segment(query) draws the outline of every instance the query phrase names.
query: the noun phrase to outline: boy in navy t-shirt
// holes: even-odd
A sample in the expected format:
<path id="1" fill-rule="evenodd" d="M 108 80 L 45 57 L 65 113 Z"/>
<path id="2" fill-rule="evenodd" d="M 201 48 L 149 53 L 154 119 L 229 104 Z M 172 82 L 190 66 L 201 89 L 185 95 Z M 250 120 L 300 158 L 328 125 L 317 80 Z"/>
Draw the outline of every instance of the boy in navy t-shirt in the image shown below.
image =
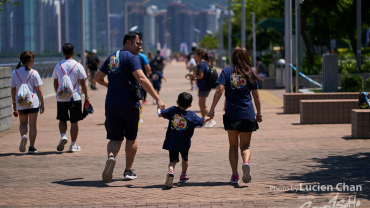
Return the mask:
<path id="1" fill-rule="evenodd" d="M 169 164 L 169 171 L 167 175 L 165 186 L 168 188 L 172 188 L 173 184 L 174 173 L 173 173 L 175 165 L 179 162 L 179 153 L 181 154 L 182 160 L 182 173 L 180 177 L 180 183 L 189 181 L 189 178 L 186 174 L 187 169 L 188 165 L 188 154 L 191 144 L 191 137 L 193 136 L 194 130 L 197 126 L 203 126 L 204 122 L 210 121 L 210 118 L 208 117 L 201 118 L 191 111 L 186 110 L 191 107 L 192 99 L 192 95 L 186 92 L 182 92 L 184 93 L 179 94 L 177 102 L 178 106 L 173 106 L 162 111 L 158 110 L 158 116 L 169 120 L 168 128 L 166 134 L 166 138 L 163 145 L 163 149 L 169 150 L 170 163 Z"/>
<path id="2" fill-rule="evenodd" d="M 152 82 L 152 84 L 157 93 L 158 95 L 161 88 L 162 78 L 166 83 L 167 81 L 163 76 L 161 72 L 157 69 L 153 69 L 153 73 L 152 74 L 151 73 L 149 77 Z M 154 100 L 153 103 L 154 104 L 156 104 Z"/>

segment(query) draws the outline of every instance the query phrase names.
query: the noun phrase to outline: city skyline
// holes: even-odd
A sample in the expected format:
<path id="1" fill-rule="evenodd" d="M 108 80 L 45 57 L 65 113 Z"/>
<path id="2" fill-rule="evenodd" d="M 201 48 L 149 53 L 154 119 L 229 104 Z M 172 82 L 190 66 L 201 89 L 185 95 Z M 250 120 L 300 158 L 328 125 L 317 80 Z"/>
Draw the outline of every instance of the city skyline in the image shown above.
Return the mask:
<path id="1" fill-rule="evenodd" d="M 3 7 L 3 12 L 0 12 L 0 53 L 15 53 L 29 50 L 38 53 L 50 53 L 61 52 L 61 47 L 64 43 L 69 42 L 74 44 L 77 52 L 80 50 L 80 15 L 79 0 L 23 0 L 21 5 L 17 6 L 6 4 Z M 205 6 L 197 11 L 193 11 L 187 8 L 183 2 L 179 1 L 173 1 L 168 4 L 166 8 L 159 10 L 156 5 L 145 7 L 139 2 L 134 2 L 128 1 L 128 29 L 137 26 L 135 30 L 143 33 L 143 49 L 147 52 L 156 50 L 158 45 L 162 46 L 166 45 L 175 52 L 179 52 L 181 44 L 186 43 L 189 49 L 194 42 L 199 42 L 206 34 L 215 35 L 218 26 L 217 23 L 218 12 L 214 5 Z M 99 52 L 106 51 L 107 47 L 105 22 L 106 23 L 105 1 L 91 0 L 84 0 L 85 38 L 85 46 L 86 50 L 98 49 Z M 122 48 L 122 42 L 124 34 L 124 13 L 123 7 L 120 14 L 110 12 L 109 16 L 110 22 L 110 43 L 112 51 Z"/>

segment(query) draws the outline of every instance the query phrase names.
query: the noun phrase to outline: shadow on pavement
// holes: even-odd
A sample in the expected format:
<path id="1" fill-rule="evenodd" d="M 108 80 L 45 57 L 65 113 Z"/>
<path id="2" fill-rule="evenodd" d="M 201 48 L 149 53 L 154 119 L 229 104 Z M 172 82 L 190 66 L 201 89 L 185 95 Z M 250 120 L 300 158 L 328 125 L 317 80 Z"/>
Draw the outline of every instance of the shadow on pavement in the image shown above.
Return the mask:
<path id="1" fill-rule="evenodd" d="M 83 178 L 71 178 L 73 179 L 69 179 L 58 181 L 51 182 L 53 183 L 61 185 L 69 186 L 73 186 L 94 187 L 121 187 L 145 189 L 157 189 L 168 190 L 165 186 L 164 184 L 153 185 L 145 186 L 135 186 L 130 184 L 128 185 L 122 185 L 116 186 L 111 183 L 106 183 L 101 180 L 95 181 L 83 181 Z M 174 183 L 174 188 L 189 186 L 211 187 L 218 186 L 234 186 L 234 188 L 246 188 L 249 186 L 239 186 L 239 184 L 231 184 L 228 182 L 213 182 L 195 183 L 190 182 L 186 183 Z M 119 181 L 123 181 L 122 179 L 116 180 L 113 179 L 112 182 Z"/>
<path id="2" fill-rule="evenodd" d="M 369 163 L 370 159 L 370 155 L 369 151 L 364 153 L 360 153 L 344 156 L 340 155 L 334 156 L 329 156 L 325 158 L 312 158 L 316 162 L 321 164 L 317 166 L 312 166 L 312 168 L 316 170 L 302 175 L 296 174 L 281 178 L 284 180 L 290 180 L 299 181 L 302 183 L 303 191 L 298 191 L 299 194 L 317 194 L 319 195 L 328 193 L 328 191 L 306 191 L 306 187 L 310 188 L 310 185 L 318 185 L 319 182 L 321 187 L 323 185 L 327 186 L 330 185 L 333 187 L 333 192 L 339 192 L 339 193 L 355 195 L 358 197 L 369 198 L 370 196 L 370 167 Z M 362 189 L 361 191 L 360 188 L 351 190 L 351 185 L 360 185 Z M 295 192 L 288 191 L 285 193 L 293 193 Z M 299 184 L 295 184 L 295 186 L 299 186 Z M 338 189 L 336 188 L 339 183 Z M 343 190 L 344 187 L 347 190 Z"/>
<path id="3" fill-rule="evenodd" d="M 47 152 L 42 152 L 32 153 L 30 154 L 26 152 L 22 153 L 0 153 L 0 157 L 15 156 L 30 156 L 28 155 L 37 156 L 43 156 L 48 155 L 59 154 L 68 153 L 66 152 L 61 152 L 53 151 L 49 151 Z"/>
<path id="4" fill-rule="evenodd" d="M 350 135 L 345 136 L 341 137 L 342 139 L 347 140 L 370 140 L 368 139 L 355 138 Z"/>

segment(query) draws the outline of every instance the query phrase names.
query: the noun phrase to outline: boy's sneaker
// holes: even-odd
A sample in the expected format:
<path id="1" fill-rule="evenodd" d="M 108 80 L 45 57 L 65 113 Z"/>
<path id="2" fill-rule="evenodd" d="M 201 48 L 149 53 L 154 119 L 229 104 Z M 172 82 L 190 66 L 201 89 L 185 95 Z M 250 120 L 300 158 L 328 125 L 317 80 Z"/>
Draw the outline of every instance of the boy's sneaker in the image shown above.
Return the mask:
<path id="1" fill-rule="evenodd" d="M 190 180 L 188 176 L 187 175 L 186 173 L 185 175 L 181 175 L 180 178 L 179 183 L 185 183 L 189 181 Z"/>
<path id="2" fill-rule="evenodd" d="M 69 152 L 76 152 L 81 151 L 81 150 L 80 146 L 74 145 L 72 145 L 74 146 L 70 145 L 69 150 Z"/>
<path id="3" fill-rule="evenodd" d="M 250 182 L 252 178 L 251 179 L 250 169 L 250 165 L 248 163 L 244 163 L 242 166 L 243 174 L 242 180 L 244 183 L 248 183 Z"/>
<path id="4" fill-rule="evenodd" d="M 144 122 L 141 118 L 139 122 L 139 123 L 143 123 Z"/>
<path id="5" fill-rule="evenodd" d="M 33 146 L 29 146 L 28 153 L 30 154 L 37 153 L 37 149 Z"/>
<path id="6" fill-rule="evenodd" d="M 111 182 L 113 176 L 113 172 L 116 162 L 115 158 L 113 157 L 109 157 L 107 161 L 106 162 L 105 168 L 102 174 L 102 178 L 105 183 L 107 183 Z"/>
<path id="7" fill-rule="evenodd" d="M 173 172 L 168 172 L 166 179 L 165 185 L 167 189 L 168 187 L 169 189 L 173 187 L 173 182 L 174 176 Z"/>
<path id="8" fill-rule="evenodd" d="M 147 100 L 145 100 L 144 99 L 143 104 L 147 104 Z"/>
<path id="9" fill-rule="evenodd" d="M 57 151 L 63 151 L 64 150 L 64 146 L 68 141 L 67 137 L 65 136 L 61 138 L 59 143 L 57 147 Z"/>
<path id="10" fill-rule="evenodd" d="M 156 101 L 154 99 L 153 101 L 153 105 L 156 105 Z"/>
<path id="11" fill-rule="evenodd" d="M 205 126 L 207 128 L 211 128 L 216 125 L 216 122 L 213 120 L 209 121 Z"/>
<path id="12" fill-rule="evenodd" d="M 20 153 L 21 152 L 25 152 L 26 151 L 26 147 L 27 141 L 28 140 L 26 136 L 27 135 L 23 135 L 21 139 L 20 145 L 19 148 Z"/>
<path id="13" fill-rule="evenodd" d="M 124 173 L 123 176 L 124 174 L 124 179 L 125 181 L 132 180 L 136 179 L 137 177 L 135 173 L 133 173 L 133 169 L 129 170 L 125 169 Z"/>
<path id="14" fill-rule="evenodd" d="M 234 184 L 238 184 L 239 182 L 240 177 L 239 174 L 237 175 L 233 175 L 232 174 L 230 183 Z"/>

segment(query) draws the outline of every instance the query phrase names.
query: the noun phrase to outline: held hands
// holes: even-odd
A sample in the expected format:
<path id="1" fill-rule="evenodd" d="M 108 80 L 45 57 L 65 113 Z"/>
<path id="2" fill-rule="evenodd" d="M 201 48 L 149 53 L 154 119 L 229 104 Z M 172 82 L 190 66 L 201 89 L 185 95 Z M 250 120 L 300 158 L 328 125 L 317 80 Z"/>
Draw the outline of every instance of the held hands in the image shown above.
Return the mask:
<path id="1" fill-rule="evenodd" d="M 214 109 L 210 109 L 210 110 L 208 114 L 208 118 L 209 116 L 212 120 L 213 119 L 215 114 Z"/>
<path id="2" fill-rule="evenodd" d="M 164 110 L 165 108 L 165 104 L 161 101 L 163 100 L 159 99 L 155 102 L 157 103 L 157 107 L 161 110 Z"/>

